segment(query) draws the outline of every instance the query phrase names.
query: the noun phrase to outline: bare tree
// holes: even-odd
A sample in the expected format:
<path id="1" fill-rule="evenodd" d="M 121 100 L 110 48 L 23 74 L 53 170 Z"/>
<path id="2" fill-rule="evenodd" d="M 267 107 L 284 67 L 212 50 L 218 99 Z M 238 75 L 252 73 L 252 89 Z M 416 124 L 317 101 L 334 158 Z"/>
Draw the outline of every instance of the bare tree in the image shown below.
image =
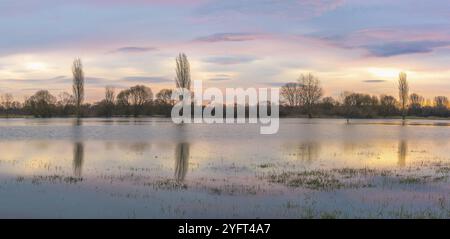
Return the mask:
<path id="1" fill-rule="evenodd" d="M 336 106 L 338 106 L 339 102 L 337 101 L 332 97 L 328 96 L 329 97 L 324 97 L 321 101 L 321 106 L 322 110 L 326 110 L 327 112 L 331 113 Z"/>
<path id="2" fill-rule="evenodd" d="M 301 99 L 303 106 L 304 106 L 309 118 L 312 118 L 312 114 L 314 107 L 319 101 L 322 96 L 323 92 L 323 91 L 320 85 L 320 82 L 317 77 L 316 77 L 310 73 L 309 73 L 305 75 L 303 74 L 301 75 L 298 80 L 300 85 L 300 91 Z"/>
<path id="3" fill-rule="evenodd" d="M 409 98 L 409 112 L 414 115 L 417 115 L 421 113 L 422 111 L 422 110 L 423 105 L 424 107 L 425 101 L 424 97 L 417 94 L 416 93 L 412 93 Z"/>
<path id="4" fill-rule="evenodd" d="M 180 53 L 176 59 L 176 76 L 175 80 L 177 89 L 178 88 L 183 88 L 189 90 L 190 90 L 191 86 L 190 67 L 190 65 L 186 55 L 184 53 Z"/>
<path id="5" fill-rule="evenodd" d="M 40 90 L 26 100 L 25 105 L 26 108 L 30 110 L 33 114 L 34 116 L 39 117 L 48 117 L 52 116 L 57 99 L 46 90 Z"/>
<path id="6" fill-rule="evenodd" d="M 343 104 L 345 111 L 346 117 L 348 122 L 351 117 L 366 118 L 370 118 L 376 115 L 375 109 L 379 102 L 378 98 L 376 96 L 372 96 L 367 94 L 359 93 L 346 93 Z"/>
<path id="7" fill-rule="evenodd" d="M 120 91 L 116 98 L 116 102 L 118 105 L 122 105 L 126 106 L 130 105 L 130 98 L 129 89 L 125 89 L 125 90 Z"/>
<path id="8" fill-rule="evenodd" d="M 136 117 L 138 112 L 139 114 L 139 110 L 145 105 L 143 104 L 150 102 L 153 98 L 153 94 L 151 89 L 145 86 L 141 85 L 140 85 L 135 86 L 130 88 L 131 100 L 132 104 L 135 108 L 135 115 Z"/>
<path id="9" fill-rule="evenodd" d="M 70 108 L 74 105 L 74 97 L 68 93 L 67 92 L 63 92 L 59 94 L 58 93 L 58 98 L 57 105 L 60 109 L 62 114 L 64 115 L 68 115 L 69 113 Z"/>
<path id="10" fill-rule="evenodd" d="M 434 100 L 434 104 L 436 108 L 438 108 L 447 109 L 449 105 L 449 101 L 447 97 L 445 96 L 436 96 Z"/>
<path id="11" fill-rule="evenodd" d="M 105 102 L 108 104 L 114 104 L 115 98 L 115 88 L 111 86 L 106 86 L 105 89 Z"/>
<path id="12" fill-rule="evenodd" d="M 289 106 L 294 107 L 299 106 L 301 101 L 301 87 L 299 83 L 294 82 L 290 82 L 281 87 L 281 92 L 280 90 L 281 95 L 287 102 Z"/>
<path id="13" fill-rule="evenodd" d="M 381 95 L 380 98 L 379 114 L 382 116 L 386 117 L 390 115 L 394 115 L 397 111 L 398 112 L 396 107 L 397 105 L 397 101 L 395 97 L 387 95 Z"/>
<path id="14" fill-rule="evenodd" d="M 121 108 L 123 110 L 123 114 L 128 115 L 130 111 L 130 104 L 131 106 L 130 98 L 130 94 L 129 89 L 126 89 L 119 92 L 116 98 L 116 105 L 118 106 L 119 110 L 119 112 Z"/>
<path id="15" fill-rule="evenodd" d="M 407 80 L 407 76 L 406 73 L 402 72 L 399 74 L 399 78 L 398 82 L 399 86 L 398 85 L 399 93 L 399 101 L 402 113 L 402 119 L 405 120 L 407 111 L 408 100 L 409 94 L 409 88 Z"/>
<path id="16" fill-rule="evenodd" d="M 339 101 L 342 106 L 343 112 L 346 118 L 347 125 L 349 122 L 350 124 L 351 110 L 351 106 L 352 105 L 348 104 L 348 97 L 353 93 L 349 91 L 343 91 L 339 96 Z"/>
<path id="17" fill-rule="evenodd" d="M 11 109 L 13 105 L 13 96 L 11 94 L 7 93 L 1 95 L 0 100 L 0 106 L 2 106 L 3 107 L 7 118 L 9 117 L 9 112 Z"/>
<path id="18" fill-rule="evenodd" d="M 84 100 L 84 75 L 82 63 L 80 58 L 76 58 L 73 63 L 72 69 L 73 77 L 73 94 L 75 102 L 76 109 L 76 113 L 77 117 L 81 117 L 81 107 Z"/>
<path id="19" fill-rule="evenodd" d="M 74 103 L 74 99 L 72 95 L 71 95 L 67 92 L 60 92 L 62 93 L 58 94 L 58 99 L 57 104 L 61 106 L 65 107 Z"/>
<path id="20" fill-rule="evenodd" d="M 128 110 L 129 106 L 133 106 L 133 113 L 136 118 L 142 110 L 142 109 L 145 104 L 150 102 L 153 98 L 153 94 L 151 88 L 141 85 L 137 85 L 127 89 L 126 89 L 122 91 L 118 94 L 117 99 L 118 104 L 127 108 Z"/>
<path id="21" fill-rule="evenodd" d="M 172 94 L 172 90 L 170 89 L 163 89 L 157 93 L 156 98 L 158 101 L 159 102 L 164 104 L 171 105 L 173 104 L 173 100 L 171 98 Z"/>
<path id="22" fill-rule="evenodd" d="M 115 95 L 115 88 L 111 86 L 106 86 L 105 89 L 105 98 L 102 103 L 103 103 L 104 110 L 104 114 L 109 117 L 110 117 L 113 115 L 115 104 L 114 106 L 116 96 Z"/>
<path id="23" fill-rule="evenodd" d="M 425 101 L 424 97 L 419 95 L 415 93 L 412 93 L 409 98 L 409 100 L 410 106 L 419 108 L 423 106 Z"/>

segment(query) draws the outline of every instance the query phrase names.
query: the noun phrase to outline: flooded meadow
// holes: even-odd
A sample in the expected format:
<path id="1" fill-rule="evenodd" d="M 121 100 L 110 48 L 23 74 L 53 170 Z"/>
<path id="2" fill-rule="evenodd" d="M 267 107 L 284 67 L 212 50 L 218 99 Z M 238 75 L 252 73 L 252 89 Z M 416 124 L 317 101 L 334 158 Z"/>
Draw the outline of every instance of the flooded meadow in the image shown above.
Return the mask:
<path id="1" fill-rule="evenodd" d="M 125 118 L 97 119 L 0 119 L 0 218 L 450 218 L 450 122 L 435 120 L 409 120 L 405 126 L 400 120 L 351 120 L 348 125 L 344 119 L 281 119 L 279 133 L 272 135 L 259 135 L 259 125 L 245 124 L 196 124 L 174 125 L 170 119 L 158 118 Z"/>

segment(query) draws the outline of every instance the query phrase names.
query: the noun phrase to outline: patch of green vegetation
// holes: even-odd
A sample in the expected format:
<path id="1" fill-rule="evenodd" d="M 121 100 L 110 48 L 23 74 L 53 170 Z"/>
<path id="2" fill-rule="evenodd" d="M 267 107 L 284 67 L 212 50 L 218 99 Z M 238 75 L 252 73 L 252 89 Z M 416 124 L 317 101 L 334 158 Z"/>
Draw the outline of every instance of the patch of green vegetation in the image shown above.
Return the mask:
<path id="1" fill-rule="evenodd" d="M 399 181 L 400 184 L 422 184 L 426 182 L 426 178 L 422 177 L 421 177 L 408 176 L 404 178 L 400 178 Z"/>
<path id="2" fill-rule="evenodd" d="M 334 178 L 330 178 L 324 177 L 326 178 L 294 178 L 286 182 L 286 185 L 292 187 L 304 187 L 309 189 L 318 190 L 328 190 L 339 189 L 344 186 L 340 181 Z"/>
<path id="3" fill-rule="evenodd" d="M 64 177 L 64 179 L 63 179 L 65 183 L 75 184 L 76 183 L 83 181 L 83 178 L 79 177 Z"/>
<path id="4" fill-rule="evenodd" d="M 155 189 L 170 190 L 185 190 L 188 188 L 187 184 L 171 179 L 165 179 L 163 180 L 158 180 L 153 182 L 145 183 L 144 182 L 144 186 L 151 186 Z"/>
<path id="5" fill-rule="evenodd" d="M 270 168 L 275 166 L 276 165 L 269 163 L 265 163 L 267 164 L 261 164 L 257 166 L 260 168 L 264 168 L 262 169 L 266 168 Z"/>
<path id="6" fill-rule="evenodd" d="M 319 214 L 319 218 L 322 219 L 336 219 L 340 218 L 340 217 L 342 213 L 340 211 L 336 210 L 329 212 L 321 212 L 323 213 Z"/>
<path id="7" fill-rule="evenodd" d="M 448 178 L 448 176 L 441 176 L 433 178 L 433 180 L 431 181 L 436 182 L 442 182 L 447 180 Z"/>
<path id="8" fill-rule="evenodd" d="M 447 216 L 443 215 L 446 213 L 443 211 L 438 211 L 431 209 L 425 209 L 417 211 L 408 210 L 403 206 L 402 205 L 399 209 L 393 210 L 387 213 L 394 218 L 405 219 L 433 219 L 444 218 Z"/>
<path id="9" fill-rule="evenodd" d="M 222 193 L 222 190 L 221 190 L 218 188 L 210 188 L 209 192 L 212 194 L 219 195 L 223 194 Z"/>
<path id="10" fill-rule="evenodd" d="M 26 179 L 22 176 L 18 176 L 16 179 L 17 182 L 22 182 Z"/>
<path id="11" fill-rule="evenodd" d="M 436 173 L 445 174 L 449 174 L 450 172 L 450 167 L 444 166 L 446 167 L 441 167 L 436 170 Z"/>
<path id="12" fill-rule="evenodd" d="M 208 188 L 208 190 L 211 194 L 220 195 L 224 194 L 229 195 L 256 195 L 259 188 L 256 186 L 252 186 L 240 185 L 232 184 L 230 185 L 224 185 L 220 187 L 216 187 Z"/>
<path id="13" fill-rule="evenodd" d="M 18 115 L 14 114 L 6 115 L 2 114 L 1 116 L 0 114 L 0 118 L 8 119 L 11 118 L 11 119 L 16 118 L 32 118 L 32 117 L 24 115 Z"/>
<path id="14" fill-rule="evenodd" d="M 284 206 L 288 209 L 296 208 L 300 206 L 290 201 L 287 201 L 285 205 Z"/>
<path id="15" fill-rule="evenodd" d="M 392 175 L 392 172 L 388 170 L 379 170 L 367 168 L 341 168 L 339 169 L 335 169 L 331 170 L 332 172 L 337 173 L 341 175 L 348 176 L 387 176 Z"/>
<path id="16" fill-rule="evenodd" d="M 330 174 L 325 171 L 317 170 L 315 171 L 305 171 L 297 173 L 287 172 L 277 175 L 273 175 L 275 174 L 269 176 L 269 181 L 275 183 L 280 183 L 290 187 L 302 187 L 315 190 L 329 190 L 338 189 L 344 186 L 340 181 L 331 174 Z"/>
<path id="17" fill-rule="evenodd" d="M 74 177 L 70 176 L 66 177 L 59 175 L 46 175 L 44 176 L 41 175 L 37 176 L 33 176 L 31 180 L 31 183 L 34 184 L 40 184 L 44 182 L 55 183 L 62 183 L 75 184 L 80 182 L 84 180 L 83 179 L 82 177 Z M 25 181 L 25 178 L 24 178 L 20 181 L 16 179 L 16 181 L 21 182 Z"/>
<path id="18" fill-rule="evenodd" d="M 445 174 L 429 175 L 420 175 L 419 173 L 412 175 L 410 171 L 395 171 L 366 168 L 336 168 L 338 169 L 322 170 L 316 170 L 295 172 L 289 172 L 266 174 L 261 177 L 272 183 L 278 183 L 290 187 L 300 187 L 315 190 L 322 190 L 326 191 L 344 189 L 371 188 L 386 185 L 386 182 L 390 184 L 422 184 L 444 182 L 448 180 L 449 175 Z M 442 168 L 442 172 L 446 172 L 447 168 Z"/>

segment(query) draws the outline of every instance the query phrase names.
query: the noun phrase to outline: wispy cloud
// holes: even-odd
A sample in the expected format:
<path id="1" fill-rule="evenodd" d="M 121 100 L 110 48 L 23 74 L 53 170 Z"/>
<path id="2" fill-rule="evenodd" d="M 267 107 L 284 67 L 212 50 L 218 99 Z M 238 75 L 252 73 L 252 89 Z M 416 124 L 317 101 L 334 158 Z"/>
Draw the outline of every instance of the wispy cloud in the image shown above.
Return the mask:
<path id="1" fill-rule="evenodd" d="M 257 60 L 259 58 L 248 56 L 217 56 L 215 57 L 211 57 L 204 59 L 204 62 L 217 64 L 226 65 L 232 65 L 236 64 L 249 63 Z"/>
<path id="2" fill-rule="evenodd" d="M 67 90 L 63 88 L 53 87 L 40 88 L 36 87 L 29 87 L 21 89 L 29 94 L 33 94 L 38 91 L 43 90 L 58 91 L 62 91 Z M 52 95 L 56 96 L 55 94 Z"/>
<path id="3" fill-rule="evenodd" d="M 224 81 L 233 80 L 232 75 L 228 74 L 215 74 L 215 75 L 208 79 L 208 81 Z"/>
<path id="4" fill-rule="evenodd" d="M 196 13 L 200 15 L 219 16 L 226 14 L 259 15 L 271 16 L 283 18 L 292 18 L 303 19 L 321 15 L 326 12 L 331 11 L 341 6 L 346 1 L 342 0 L 285 0 L 281 1 L 267 0 L 256 0 L 236 1 L 230 0 L 226 1 L 218 0 L 211 0 L 197 9 Z"/>
<path id="5" fill-rule="evenodd" d="M 411 27 L 404 27 L 404 29 L 388 28 L 363 29 L 344 34 L 329 35 L 326 33 L 317 35 L 312 37 L 329 43 L 337 47 L 351 50 L 352 49 L 362 49 L 367 51 L 369 56 L 380 57 L 387 57 L 412 54 L 425 53 L 429 53 L 441 47 L 446 47 L 450 46 L 450 30 L 441 27 L 431 26 L 427 28 L 421 27 L 417 28 Z"/>
<path id="6" fill-rule="evenodd" d="M 367 83 L 379 83 L 386 82 L 386 80 L 365 80 L 362 82 Z"/>
<path id="7" fill-rule="evenodd" d="M 144 83 L 164 83 L 172 81 L 169 78 L 165 77 L 161 77 L 143 76 L 128 76 L 130 77 L 125 77 L 121 79 L 123 80 L 137 83 L 141 82 Z"/>
<path id="8" fill-rule="evenodd" d="M 0 83 L 15 85 L 26 86 L 30 85 L 31 86 L 43 85 L 46 87 L 51 86 L 66 87 L 70 90 L 72 86 L 72 79 L 73 78 L 61 75 L 49 78 L 19 78 L 1 79 Z M 96 77 L 85 77 L 85 84 L 88 86 L 102 87 L 112 82 L 116 82 L 113 80 L 109 80 L 104 78 Z M 51 87 L 52 89 L 55 87 Z"/>
<path id="9" fill-rule="evenodd" d="M 264 84 L 272 87 L 281 87 L 287 83 L 284 82 L 267 82 Z"/>
<path id="10" fill-rule="evenodd" d="M 52 78 L 48 79 L 50 80 L 54 80 L 59 81 L 70 79 L 66 76 L 62 75 L 58 76 L 56 76 Z"/>
<path id="11" fill-rule="evenodd" d="M 130 46 L 126 47 L 122 47 L 114 50 L 109 53 L 139 53 L 152 51 L 156 51 L 158 49 L 154 47 L 143 47 Z"/>
<path id="12" fill-rule="evenodd" d="M 71 85 L 71 79 L 64 76 L 55 76 L 57 77 L 47 78 L 18 78 L 2 79 L 1 82 L 2 83 L 17 85 L 18 84 L 28 84 L 32 85 L 47 84 L 59 84 L 57 85 L 64 84 Z"/>
<path id="13" fill-rule="evenodd" d="M 211 43 L 218 42 L 235 42 L 248 41 L 260 39 L 264 38 L 267 35 L 255 33 L 246 33 L 240 32 L 242 33 L 218 33 L 202 37 L 197 38 L 193 41 L 200 42 L 207 42 Z"/>
<path id="14" fill-rule="evenodd" d="M 217 77 L 213 78 L 210 78 L 207 80 L 212 81 L 226 81 L 231 80 L 231 78 L 223 77 Z"/>
<path id="15" fill-rule="evenodd" d="M 391 42 L 372 45 L 361 46 L 368 50 L 371 55 L 379 57 L 387 57 L 401 55 L 421 53 L 427 53 L 432 52 L 435 48 L 450 46 L 450 41 L 400 41 L 396 42 Z"/>
<path id="16" fill-rule="evenodd" d="M 83 3 L 83 1 L 89 3 L 111 5 L 111 4 L 124 5 L 156 5 L 154 4 L 163 5 L 193 5 L 198 4 L 204 2 L 204 0 L 81 0 Z"/>
<path id="17" fill-rule="evenodd" d="M 109 80 L 104 78 L 98 77 L 86 77 L 85 80 L 85 84 L 90 84 L 99 85 L 103 86 L 111 82 L 113 80 Z"/>

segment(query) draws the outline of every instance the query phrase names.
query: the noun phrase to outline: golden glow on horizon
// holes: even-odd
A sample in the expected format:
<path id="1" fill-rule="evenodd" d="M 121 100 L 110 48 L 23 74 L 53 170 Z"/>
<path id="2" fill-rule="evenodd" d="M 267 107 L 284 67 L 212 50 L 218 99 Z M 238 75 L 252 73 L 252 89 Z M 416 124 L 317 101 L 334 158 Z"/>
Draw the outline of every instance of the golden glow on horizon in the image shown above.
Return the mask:
<path id="1" fill-rule="evenodd" d="M 393 79 L 397 78 L 400 72 L 402 72 L 402 70 L 401 69 L 389 68 L 383 68 L 369 67 L 367 70 L 369 73 L 375 77 L 380 78 L 386 78 Z"/>
<path id="2" fill-rule="evenodd" d="M 25 64 L 25 68 L 28 70 L 39 71 L 43 71 L 47 69 L 47 64 L 40 62 L 28 62 L 26 63 Z"/>
<path id="3" fill-rule="evenodd" d="M 396 83 L 400 72 L 405 71 L 411 84 L 411 92 L 417 93 L 431 99 L 438 95 L 449 96 L 448 79 L 449 70 L 438 68 L 431 68 L 417 64 L 399 64 L 397 60 L 387 59 L 382 62 L 362 61 L 343 61 L 339 67 L 328 66 L 324 67 L 304 66 L 288 56 L 268 59 L 263 57 L 257 61 L 227 65 L 205 62 L 206 56 L 201 54 L 191 54 L 190 58 L 192 79 L 203 80 L 204 87 L 215 87 L 222 89 L 229 87 L 257 87 L 278 86 L 287 82 L 295 82 L 300 74 L 310 72 L 319 77 L 326 95 L 335 97 L 344 91 L 353 91 L 378 95 L 382 94 L 397 95 Z M 169 56 L 154 59 L 150 57 L 149 61 L 143 61 L 141 55 L 103 55 L 93 51 L 92 55 L 84 55 L 82 59 L 84 64 L 86 78 L 86 102 L 92 103 L 101 100 L 104 95 L 104 86 L 109 85 L 115 86 L 118 91 L 136 84 L 143 84 L 152 88 L 154 94 L 164 88 L 174 88 L 173 79 L 175 75 L 173 57 Z M 0 94 L 11 93 L 17 101 L 22 101 L 24 97 L 29 97 L 39 89 L 48 89 L 52 94 L 57 95 L 62 91 L 71 92 L 71 69 L 72 57 L 65 54 L 49 54 L 38 55 L 30 54 L 11 55 L 0 58 Z M 151 77 L 164 79 L 168 81 L 160 81 L 144 80 Z M 285 67 L 280 67 L 287 62 L 293 63 Z M 137 80 L 127 80 L 133 77 Z M 148 62 L 157 62 L 152 65 Z"/>

